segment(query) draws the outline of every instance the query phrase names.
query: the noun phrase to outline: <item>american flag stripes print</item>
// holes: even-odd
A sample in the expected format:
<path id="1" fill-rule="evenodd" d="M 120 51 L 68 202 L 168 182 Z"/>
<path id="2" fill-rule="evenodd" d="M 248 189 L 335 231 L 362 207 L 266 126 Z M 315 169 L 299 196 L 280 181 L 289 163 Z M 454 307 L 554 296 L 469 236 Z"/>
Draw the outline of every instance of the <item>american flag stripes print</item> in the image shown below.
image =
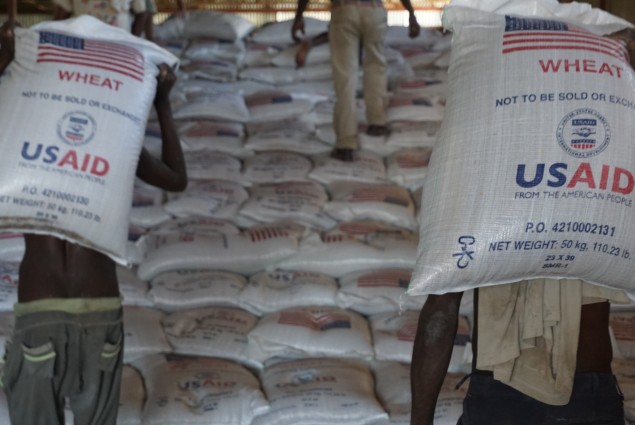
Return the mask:
<path id="1" fill-rule="evenodd" d="M 53 32 L 40 32 L 37 57 L 37 63 L 56 63 L 82 66 L 83 67 L 96 68 L 124 75 L 138 81 L 143 81 L 145 65 L 144 56 L 134 48 L 123 44 L 109 41 L 87 39 Z"/>

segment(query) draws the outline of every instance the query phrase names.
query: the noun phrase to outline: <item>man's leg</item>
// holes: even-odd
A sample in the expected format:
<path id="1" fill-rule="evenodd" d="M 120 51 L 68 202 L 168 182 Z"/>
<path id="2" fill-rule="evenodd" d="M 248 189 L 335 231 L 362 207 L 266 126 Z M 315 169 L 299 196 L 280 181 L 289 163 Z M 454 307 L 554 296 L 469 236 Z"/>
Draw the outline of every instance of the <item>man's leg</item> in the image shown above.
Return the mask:
<path id="1" fill-rule="evenodd" d="M 386 134 L 385 110 L 387 105 L 387 67 L 384 55 L 384 42 L 387 25 L 387 13 L 383 7 L 362 7 L 363 59 L 363 80 L 364 100 L 366 108 L 366 118 L 369 125 L 367 133 L 370 135 L 379 136 Z"/>
<path id="2" fill-rule="evenodd" d="M 336 148 L 354 150 L 358 148 L 357 131 L 358 127 L 356 101 L 358 65 L 359 37 L 358 16 L 360 7 L 349 5 L 335 5 L 332 10 L 329 31 L 332 70 L 336 103 L 334 111 L 334 125 L 336 136 Z"/>
<path id="3" fill-rule="evenodd" d="M 3 381 L 12 425 L 64 425 L 64 398 L 61 394 L 61 388 L 67 377 L 66 347 L 68 343 L 68 336 L 65 330 L 66 326 L 56 313 L 41 312 L 19 315 L 16 310 L 16 320 L 11 342 L 7 346 Z M 17 310 L 25 304 L 17 304 Z"/>
<path id="4" fill-rule="evenodd" d="M 78 385 L 75 390 L 70 396 L 70 406 L 75 418 L 75 425 L 115 425 L 118 413 L 123 353 L 123 333 L 122 312 L 120 304 L 117 308 L 81 314 L 81 323 L 78 327 L 79 336 L 77 349 L 80 354 L 81 362 L 78 373 Z"/>

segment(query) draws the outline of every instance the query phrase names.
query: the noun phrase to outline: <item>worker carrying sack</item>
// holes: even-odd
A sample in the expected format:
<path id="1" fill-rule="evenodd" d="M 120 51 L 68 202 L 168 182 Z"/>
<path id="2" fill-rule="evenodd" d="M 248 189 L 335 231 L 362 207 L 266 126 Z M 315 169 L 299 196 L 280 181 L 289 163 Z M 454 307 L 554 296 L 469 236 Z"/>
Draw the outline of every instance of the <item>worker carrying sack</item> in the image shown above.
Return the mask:
<path id="1" fill-rule="evenodd" d="M 27 233 L 50 234 L 103 252 L 119 263 L 126 263 L 126 244 L 135 173 L 144 135 L 146 121 L 153 103 L 157 84 L 158 64 L 177 65 L 177 58 L 155 45 L 89 16 L 83 16 L 69 20 L 46 22 L 28 28 L 16 28 L 15 58 L 3 75 L 0 86 L 0 204 L 0 229 L 10 229 Z"/>
<path id="2" fill-rule="evenodd" d="M 517 0 L 501 1 L 455 0 L 444 10 L 443 23 L 453 34 L 447 105 L 437 144 L 432 155 L 424 187 L 420 221 L 420 245 L 409 294 L 445 293 L 533 278 L 579 278 L 595 284 L 635 291 L 632 277 L 635 273 L 635 143 L 635 77 L 624 43 L 603 36 L 630 26 L 628 22 L 582 4 L 560 4 L 554 0 Z"/>

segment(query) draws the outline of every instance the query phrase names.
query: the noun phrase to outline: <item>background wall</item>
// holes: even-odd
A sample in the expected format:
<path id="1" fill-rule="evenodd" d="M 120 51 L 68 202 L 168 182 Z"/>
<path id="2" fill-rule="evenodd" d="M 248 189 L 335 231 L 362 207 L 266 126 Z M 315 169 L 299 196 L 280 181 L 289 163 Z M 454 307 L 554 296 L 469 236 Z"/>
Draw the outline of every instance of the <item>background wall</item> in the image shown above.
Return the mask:
<path id="1" fill-rule="evenodd" d="M 258 25 L 292 18 L 297 4 L 297 0 L 184 0 L 188 9 L 203 8 L 237 13 Z M 24 26 L 29 26 L 40 21 L 50 19 L 52 6 L 52 0 L 18 0 L 18 11 L 20 15 L 20 21 Z M 440 22 L 440 10 L 450 0 L 411 0 L 420 22 L 423 26 L 438 26 Z M 588 0 L 583 2 L 602 8 L 635 24 L 635 7 L 633 0 Z M 389 25 L 407 25 L 407 14 L 403 11 L 400 0 L 384 0 L 389 11 Z M 306 16 L 311 16 L 328 21 L 329 15 L 328 11 L 330 0 L 311 0 Z M 156 22 L 160 23 L 172 12 L 176 10 L 176 0 L 156 0 L 160 13 L 156 17 Z M 6 0 L 0 0 L 0 22 L 6 19 L 5 10 Z M 560 0 L 565 3 L 571 0 Z"/>

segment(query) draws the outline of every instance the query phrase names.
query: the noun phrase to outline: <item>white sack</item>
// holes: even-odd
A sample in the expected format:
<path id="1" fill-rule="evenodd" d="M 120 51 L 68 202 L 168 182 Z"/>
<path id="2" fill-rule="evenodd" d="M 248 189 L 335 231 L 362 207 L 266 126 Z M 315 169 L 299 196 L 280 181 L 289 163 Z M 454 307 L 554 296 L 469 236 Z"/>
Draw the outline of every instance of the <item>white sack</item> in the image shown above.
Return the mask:
<path id="1" fill-rule="evenodd" d="M 180 311 L 212 306 L 239 307 L 238 297 L 247 283 L 246 278 L 235 273 L 216 271 L 194 270 L 176 270 L 162 273 L 151 280 L 151 287 L 148 293 L 148 297 L 156 307 L 167 312 Z"/>
<path id="2" fill-rule="evenodd" d="M 261 315 L 293 307 L 308 306 L 336 306 L 335 300 L 338 289 L 337 281 L 331 277 L 324 274 L 311 272 L 275 270 L 268 272 L 261 272 L 251 277 L 248 283 L 240 294 L 240 303 L 247 309 Z"/>
<path id="3" fill-rule="evenodd" d="M 238 68 L 236 64 L 228 61 L 217 59 L 212 59 L 204 60 L 198 59 L 196 60 L 189 60 L 183 63 L 180 70 L 184 78 L 199 79 L 203 79 L 217 82 L 226 83 L 235 81 L 238 73 Z"/>
<path id="4" fill-rule="evenodd" d="M 147 282 L 140 279 L 137 274 L 136 269 L 128 268 L 118 265 L 116 269 L 116 274 L 120 293 L 123 297 L 122 301 L 123 305 L 146 307 L 154 307 L 153 303 L 148 297 L 148 290 L 149 286 Z"/>
<path id="5" fill-rule="evenodd" d="M 103 252 L 117 262 L 126 263 L 127 231 L 135 171 L 144 136 L 145 126 L 154 98 L 159 64 L 165 62 L 174 66 L 178 59 L 154 44 L 133 36 L 124 30 L 107 25 L 93 17 L 85 15 L 69 20 L 43 22 L 30 28 L 16 28 L 16 55 L 1 79 L 0 91 L 0 125 L 4 129 L 0 143 L 2 153 L 0 164 L 0 228 L 53 235 Z M 37 126 L 32 120 L 37 116 Z"/>
<path id="6" fill-rule="evenodd" d="M 224 42 L 211 38 L 197 38 L 190 41 L 188 45 L 181 55 L 185 59 L 189 59 L 194 61 L 211 62 L 218 60 L 232 63 L 235 65 L 240 65 L 245 52 L 245 46 L 242 41 L 230 42 Z"/>
<path id="7" fill-rule="evenodd" d="M 374 153 L 362 149 L 354 152 L 353 158 L 353 162 L 345 162 L 331 158 L 330 155 L 322 155 L 315 158 L 315 164 L 309 176 L 312 179 L 327 185 L 339 180 L 344 181 L 372 183 L 379 182 L 384 182 L 386 179 L 386 168 L 382 157 Z"/>
<path id="8" fill-rule="evenodd" d="M 392 312 L 375 315 L 369 318 L 371 326 L 373 338 L 373 346 L 375 354 L 375 359 L 379 361 L 395 361 L 405 363 L 411 362 L 415 336 L 416 337 L 419 314 L 419 310 L 407 310 L 402 312 Z"/>
<path id="9" fill-rule="evenodd" d="M 350 273 L 383 268 L 414 268 L 418 238 L 416 234 L 379 223 L 361 223 L 341 223 L 346 228 L 351 227 L 350 231 L 329 231 L 321 234 L 311 233 L 304 237 L 296 254 L 279 262 L 277 266 L 282 269 L 312 271 L 324 273 L 334 277 L 340 277 Z"/>
<path id="10" fill-rule="evenodd" d="M 397 184 L 408 188 L 415 189 L 423 186 L 425 177 L 428 170 L 429 160 L 432 153 L 432 148 L 404 148 L 392 154 L 387 160 L 387 175 L 388 179 Z"/>
<path id="11" fill-rule="evenodd" d="M 272 222 L 286 222 L 290 221 L 305 225 L 312 228 L 325 229 L 333 226 L 336 222 L 321 210 L 329 198 L 323 185 L 313 181 L 300 181 L 298 182 L 289 182 L 262 184 L 254 186 L 250 191 L 250 197 L 242 206 L 240 214 L 254 220 L 265 223 Z"/>
<path id="12" fill-rule="evenodd" d="M 245 160 L 243 174 L 246 180 L 252 183 L 267 183 L 295 181 L 301 181 L 306 179 L 313 166 L 311 160 L 303 155 L 291 152 L 279 151 L 281 152 L 261 152 Z"/>
<path id="13" fill-rule="evenodd" d="M 294 43 L 291 34 L 291 28 L 293 23 L 293 19 L 277 22 L 261 26 L 253 32 L 250 38 L 253 42 L 258 43 L 272 45 L 288 45 Z M 304 17 L 305 28 L 305 32 L 304 36 L 308 38 L 312 38 L 328 30 L 328 22 L 309 17 Z"/>
<path id="14" fill-rule="evenodd" d="M 438 97 L 408 96 L 395 94 L 389 100 L 386 112 L 386 119 L 389 123 L 397 121 L 412 121 L 416 122 L 427 121 L 441 121 L 444 116 L 444 100 Z"/>
<path id="15" fill-rule="evenodd" d="M 128 363 L 145 356 L 155 353 L 166 353 L 172 350 L 165 336 L 161 323 L 165 313 L 155 309 L 133 306 L 124 306 L 123 311 L 124 333 L 124 363 Z"/>
<path id="16" fill-rule="evenodd" d="M 633 205 L 635 147 L 631 141 L 635 128 L 635 72 L 630 67 L 623 43 L 592 34 L 627 26 L 626 22 L 597 10 L 581 13 L 582 5 L 533 0 L 528 1 L 507 1 L 499 13 L 537 14 L 531 17 L 513 17 L 461 7 L 446 7 L 444 14 L 445 27 L 453 31 L 448 106 L 426 179 L 421 217 L 421 245 L 411 289 L 412 294 L 458 291 L 484 285 L 508 283 L 533 278 L 578 278 L 602 285 L 633 290 L 633 282 L 623 276 L 633 276 L 635 265 L 631 258 L 635 248 L 635 229 Z M 570 40 L 563 49 L 544 49 L 552 38 Z M 487 4 L 477 1 L 455 2 L 470 6 Z M 524 35 L 527 44 L 517 44 Z M 559 17 L 573 23 L 553 20 Z"/>
<path id="17" fill-rule="evenodd" d="M 353 312 L 333 307 L 293 307 L 263 316 L 257 325 L 248 335 L 249 343 L 248 347 L 250 358 L 264 363 L 270 359 L 277 358 L 338 357 L 363 358 L 368 359 L 373 355 L 369 325 L 365 318 Z"/>
<path id="18" fill-rule="evenodd" d="M 174 118 L 178 120 L 209 120 L 226 121 L 243 123 L 249 121 L 249 111 L 246 106 L 243 96 L 239 93 L 231 92 L 224 90 L 208 90 L 204 91 L 191 93 L 187 95 L 187 101 L 180 106 L 174 108 Z"/>
<path id="19" fill-rule="evenodd" d="M 273 85 L 290 84 L 296 82 L 298 79 L 298 71 L 294 68 L 283 68 L 271 66 L 255 66 L 257 67 L 245 68 L 239 72 L 239 79 L 252 80 Z"/>
<path id="20" fill-rule="evenodd" d="M 358 220 L 374 220 L 384 222 L 388 224 L 414 230 L 417 226 L 417 221 L 415 216 L 414 203 L 408 190 L 400 186 L 389 184 L 372 184 L 340 181 L 332 183 L 328 187 L 332 200 L 324 205 L 324 210 L 335 219 L 344 222 Z"/>
<path id="21" fill-rule="evenodd" d="M 409 425 L 412 400 L 410 386 L 410 364 L 391 362 L 378 362 L 373 368 L 376 380 L 376 389 L 378 396 L 390 414 L 391 425 Z M 434 425 L 456 425 L 463 410 L 463 400 L 467 392 L 468 382 L 464 383 L 458 390 L 456 386 L 463 378 L 462 374 L 447 373 L 439 393 L 434 415 Z"/>
<path id="22" fill-rule="evenodd" d="M 209 180 L 190 180 L 185 191 L 178 193 L 168 193 L 168 199 L 164 205 L 165 210 L 177 217 L 209 217 L 221 219 L 231 219 L 237 213 L 244 201 L 249 198 L 248 192 L 238 183 L 232 181 L 224 180 L 211 179 Z"/>
<path id="23" fill-rule="evenodd" d="M 242 184 L 246 183 L 243 178 L 242 171 L 242 164 L 241 160 L 229 154 L 212 150 L 204 150 L 193 152 L 185 152 L 185 156 L 188 178 L 193 179 L 222 179 Z"/>
<path id="24" fill-rule="evenodd" d="M 179 242 L 163 246 L 149 253 L 140 265 L 138 271 L 140 277 L 146 281 L 161 273 L 167 271 L 183 269 L 206 269 L 223 270 L 248 275 L 256 273 L 296 253 L 298 249 L 298 240 L 302 232 L 301 227 L 294 225 L 261 225 L 244 231 L 237 235 L 220 235 L 190 242 Z"/>
<path id="25" fill-rule="evenodd" d="M 254 417 L 268 411 L 269 405 L 261 391 L 258 379 L 242 365 L 228 360 L 211 358 L 180 357 L 172 356 L 166 361 L 157 356 L 145 361 L 144 370 L 148 396 L 143 416 L 143 425 L 207 425 L 211 424 L 234 425 L 250 425 Z"/>
<path id="26" fill-rule="evenodd" d="M 261 364 L 250 359 L 247 353 L 247 334 L 256 324 L 259 318 L 243 310 L 235 308 L 209 307 L 205 308 L 171 313 L 162 320 L 166 337 L 172 346 L 175 354 L 224 358 L 242 363 L 248 366 L 259 368 Z"/>
<path id="27" fill-rule="evenodd" d="M 290 94 L 281 90 L 265 90 L 267 91 L 258 92 L 245 97 L 245 102 L 249 111 L 251 122 L 265 122 L 295 118 L 309 112 L 313 107 L 313 103 L 305 97 Z"/>
<path id="28" fill-rule="evenodd" d="M 120 401 L 117 416 L 117 425 L 141 425 L 141 420 L 146 394 L 143 379 L 139 372 L 134 368 L 128 365 L 124 365 L 122 369 Z"/>
<path id="29" fill-rule="evenodd" d="M 145 228 L 154 226 L 170 219 L 171 215 L 164 210 L 163 205 L 165 196 L 164 191 L 154 186 L 152 186 L 136 178 L 133 191 L 132 206 L 130 213 L 130 225 Z"/>
<path id="30" fill-rule="evenodd" d="M 345 275 L 339 278 L 340 288 L 337 295 L 337 303 L 341 308 L 350 309 L 365 315 L 370 315 L 389 312 L 395 312 L 404 309 L 420 309 L 425 301 L 425 297 L 403 297 L 411 279 L 412 273 L 411 269 L 385 268 L 384 269 L 366 270 Z"/>
<path id="31" fill-rule="evenodd" d="M 308 155 L 325 153 L 330 151 L 332 147 L 318 139 L 305 129 L 301 128 L 290 128 L 280 127 L 279 129 L 259 132 L 248 137 L 245 147 L 257 152 L 266 151 L 288 151 Z"/>
<path id="32" fill-rule="evenodd" d="M 209 236 L 237 234 L 240 232 L 238 228 L 229 222 L 225 220 L 201 217 L 189 217 L 169 220 L 159 225 L 152 228 L 137 241 L 137 246 L 140 252 L 145 256 L 150 252 L 168 244 L 183 242 L 192 242 L 198 240 L 205 239 Z"/>
<path id="33" fill-rule="evenodd" d="M 410 425 L 411 400 L 410 377 L 410 363 L 386 362 L 375 362 L 372 367 L 375 378 L 375 390 L 380 401 L 389 414 L 391 425 Z"/>
<path id="34" fill-rule="evenodd" d="M 25 244 L 23 234 L 11 232 L 7 233 L 0 233 L 0 261 L 11 262 L 20 262 L 24 256 Z"/>
<path id="35" fill-rule="evenodd" d="M 303 425 L 326 424 L 349 425 L 387 425 L 387 415 L 375 397 L 373 377 L 367 367 L 359 361 L 340 359 L 307 359 L 276 364 L 265 369 L 262 374 L 262 383 L 266 394 L 272 406 L 268 413 L 256 419 L 253 425 Z"/>
<path id="36" fill-rule="evenodd" d="M 202 121 L 196 121 L 192 122 L 186 122 L 178 127 L 178 132 L 184 146 L 184 151 L 198 151 L 208 149 L 227 153 L 239 157 L 246 156 L 247 152 L 243 147 L 244 137 L 244 126 L 240 123 L 224 122 Z"/>

